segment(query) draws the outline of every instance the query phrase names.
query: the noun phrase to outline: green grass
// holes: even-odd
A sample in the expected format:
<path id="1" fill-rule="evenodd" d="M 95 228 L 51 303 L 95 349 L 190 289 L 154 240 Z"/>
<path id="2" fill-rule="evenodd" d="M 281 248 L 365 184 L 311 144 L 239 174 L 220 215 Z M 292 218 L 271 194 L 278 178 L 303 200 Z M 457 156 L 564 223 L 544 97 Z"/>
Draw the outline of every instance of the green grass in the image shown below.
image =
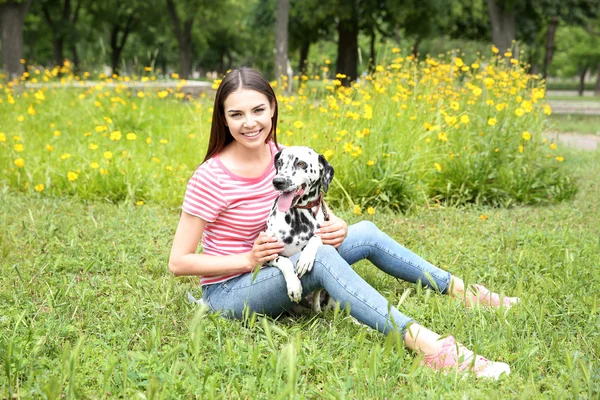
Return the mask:
<path id="1" fill-rule="evenodd" d="M 549 130 L 559 132 L 568 132 L 572 133 L 575 132 L 585 134 L 593 134 L 600 135 L 600 115 L 573 115 L 551 114 L 549 122 Z"/>
<path id="2" fill-rule="evenodd" d="M 178 219 L 178 210 L 158 205 L 132 205 L 17 193 L 4 187 L 0 193 L 0 351 L 1 356 L 0 397 L 37 398 L 389 398 L 518 398 L 597 398 L 600 394 L 600 319 L 598 315 L 600 266 L 599 153 L 567 152 L 565 166 L 578 179 L 580 190 L 573 200 L 546 207 L 486 208 L 414 208 L 409 215 L 377 214 L 371 217 L 382 229 L 424 257 L 458 275 L 522 298 L 522 305 L 506 312 L 465 309 L 453 299 L 395 280 L 363 262 L 355 268 L 403 312 L 444 335 L 450 333 L 466 345 L 491 358 L 510 363 L 513 373 L 499 383 L 439 374 L 418 367 L 419 358 L 404 349 L 396 336 L 385 336 L 354 324 L 342 313 L 329 312 L 313 318 L 252 319 L 245 324 L 211 315 L 186 301 L 186 291 L 201 295 L 195 278 L 173 278 L 167 271 L 168 252 Z M 352 223 L 360 218 L 342 210 L 335 211 Z"/>
<path id="3" fill-rule="evenodd" d="M 551 96 L 547 96 L 546 99 L 550 101 L 572 101 L 576 102 L 585 101 L 585 102 L 592 101 L 600 101 L 600 96 L 580 96 L 558 95 L 553 95 Z"/>

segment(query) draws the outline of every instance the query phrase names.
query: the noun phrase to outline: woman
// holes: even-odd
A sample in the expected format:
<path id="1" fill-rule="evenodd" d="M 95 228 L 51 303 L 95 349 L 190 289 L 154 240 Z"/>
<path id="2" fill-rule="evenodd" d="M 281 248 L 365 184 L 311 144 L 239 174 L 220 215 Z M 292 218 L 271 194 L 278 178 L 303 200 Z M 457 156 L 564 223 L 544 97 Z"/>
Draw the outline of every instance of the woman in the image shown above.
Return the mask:
<path id="1" fill-rule="evenodd" d="M 279 148 L 276 141 L 278 110 L 275 94 L 267 80 L 257 72 L 248 68 L 241 68 L 227 73 L 216 93 L 209 146 L 205 159 L 189 181 L 169 261 L 170 271 L 175 275 L 200 276 L 204 301 L 214 310 L 235 318 L 242 318 L 246 311 L 278 316 L 293 305 L 287 294 L 285 279 L 278 268 L 260 266 L 276 257 L 283 247 L 282 243 L 264 233 L 265 222 L 272 205 L 278 194 L 271 184 L 275 173 L 273 158 Z M 312 271 L 303 276 L 301 280 L 304 295 L 323 288 L 359 321 L 384 333 L 395 331 L 401 332 L 407 347 L 424 355 L 423 364 L 437 370 L 452 368 L 471 371 L 477 376 L 496 379 L 503 373 L 511 373 L 508 364 L 490 361 L 473 353 L 448 336 L 443 339 L 436 333 L 420 325 L 389 305 L 387 300 L 359 276 L 349 265 L 366 258 L 389 275 L 411 282 L 420 282 L 440 292 L 462 299 L 467 306 L 477 303 L 493 307 L 503 306 L 508 307 L 519 299 L 503 298 L 479 285 L 466 289 L 462 280 L 432 265 L 396 242 L 368 221 L 349 226 L 332 213 L 330 220 L 324 223 L 317 232 L 324 244 L 318 251 Z M 204 252 L 195 254 L 201 239 Z M 295 264 L 298 260 L 299 254 L 290 258 Z"/>

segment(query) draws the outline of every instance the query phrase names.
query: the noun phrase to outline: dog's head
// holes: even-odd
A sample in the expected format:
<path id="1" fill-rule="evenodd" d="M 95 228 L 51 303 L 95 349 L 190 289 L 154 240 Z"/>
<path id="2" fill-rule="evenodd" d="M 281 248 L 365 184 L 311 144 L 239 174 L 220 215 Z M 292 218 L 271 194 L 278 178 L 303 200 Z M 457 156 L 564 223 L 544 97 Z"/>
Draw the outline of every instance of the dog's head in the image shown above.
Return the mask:
<path id="1" fill-rule="evenodd" d="M 319 196 L 321 189 L 326 193 L 333 178 L 334 170 L 324 157 L 309 147 L 299 146 L 292 146 L 283 149 L 276 154 L 274 159 L 277 174 L 273 180 L 274 188 L 283 192 L 278 201 L 278 206 L 281 211 L 286 211 L 300 202 L 307 202 L 315 199 Z"/>

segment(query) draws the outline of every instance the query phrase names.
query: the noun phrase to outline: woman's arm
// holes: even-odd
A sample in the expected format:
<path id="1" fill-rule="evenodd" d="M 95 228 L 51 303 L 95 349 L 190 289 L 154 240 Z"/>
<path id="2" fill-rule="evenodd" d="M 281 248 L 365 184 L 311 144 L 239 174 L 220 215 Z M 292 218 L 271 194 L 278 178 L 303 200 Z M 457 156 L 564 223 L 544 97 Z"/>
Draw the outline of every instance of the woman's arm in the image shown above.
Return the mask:
<path id="1" fill-rule="evenodd" d="M 274 238 L 263 233 L 256 239 L 252 251 L 240 254 L 225 256 L 217 256 L 202 254 L 196 254 L 196 250 L 204 232 L 207 222 L 196 216 L 182 212 L 173 243 L 169 260 L 169 270 L 176 276 L 210 276 L 250 272 L 255 268 L 275 258 L 283 247 L 283 243 L 279 242 Z"/>

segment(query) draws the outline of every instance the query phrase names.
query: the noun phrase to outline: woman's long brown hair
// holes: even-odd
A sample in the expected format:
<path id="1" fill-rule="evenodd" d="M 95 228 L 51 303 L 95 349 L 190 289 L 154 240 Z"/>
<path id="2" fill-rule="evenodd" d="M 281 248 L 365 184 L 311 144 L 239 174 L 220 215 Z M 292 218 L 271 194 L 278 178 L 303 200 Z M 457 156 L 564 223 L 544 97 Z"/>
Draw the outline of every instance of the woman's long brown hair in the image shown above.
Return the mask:
<path id="1" fill-rule="evenodd" d="M 225 124 L 224 105 L 225 99 L 233 92 L 243 89 L 253 90 L 264 94 L 269 100 L 275 110 L 272 119 L 272 127 L 271 131 L 264 142 L 266 143 L 271 140 L 277 145 L 276 134 L 276 128 L 278 117 L 278 108 L 275 94 L 269 82 L 258 72 L 252 68 L 242 67 L 241 68 L 230 71 L 224 78 L 218 87 L 214 103 L 211 130 L 207 152 L 204 161 L 208 160 L 216 154 L 220 152 L 223 148 L 234 140 L 228 128 Z"/>

